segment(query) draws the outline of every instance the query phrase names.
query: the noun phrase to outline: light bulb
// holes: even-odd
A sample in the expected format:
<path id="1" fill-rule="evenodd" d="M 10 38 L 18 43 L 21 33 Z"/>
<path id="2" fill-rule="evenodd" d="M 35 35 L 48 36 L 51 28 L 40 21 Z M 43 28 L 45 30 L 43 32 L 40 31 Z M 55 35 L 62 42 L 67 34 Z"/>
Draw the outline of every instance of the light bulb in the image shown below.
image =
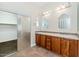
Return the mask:
<path id="1" fill-rule="evenodd" d="M 62 8 L 58 7 L 57 6 L 56 10 L 60 10 Z"/>
<path id="2" fill-rule="evenodd" d="M 65 5 L 61 5 L 61 9 L 65 9 L 67 7 Z"/>

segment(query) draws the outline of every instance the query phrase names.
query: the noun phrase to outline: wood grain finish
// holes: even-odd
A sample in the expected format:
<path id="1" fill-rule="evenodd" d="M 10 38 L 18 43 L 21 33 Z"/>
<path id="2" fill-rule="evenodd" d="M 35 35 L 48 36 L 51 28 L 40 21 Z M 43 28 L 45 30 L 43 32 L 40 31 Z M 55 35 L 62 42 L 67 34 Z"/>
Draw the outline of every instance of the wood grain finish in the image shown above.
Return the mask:
<path id="1" fill-rule="evenodd" d="M 46 36 L 46 48 L 49 50 L 51 50 L 51 36 Z"/>
<path id="2" fill-rule="evenodd" d="M 69 43 L 69 56 L 71 56 L 76 57 L 77 55 L 78 48 L 77 47 L 77 40 L 70 40 Z"/>
<path id="3" fill-rule="evenodd" d="M 41 45 L 44 49 L 45 47 L 46 38 L 45 35 L 41 35 Z"/>
<path id="4" fill-rule="evenodd" d="M 69 56 L 69 40 L 63 39 L 61 39 L 61 45 L 60 43 L 61 47 L 61 55 L 65 56 Z"/>
<path id="5" fill-rule="evenodd" d="M 79 39 L 78 41 L 78 58 L 79 56 Z"/>
<path id="6" fill-rule="evenodd" d="M 52 37 L 52 51 L 57 53 L 60 54 L 60 38 L 56 37 Z"/>
<path id="7" fill-rule="evenodd" d="M 41 46 L 41 35 L 37 34 L 36 35 L 36 42 L 37 46 Z"/>
<path id="8" fill-rule="evenodd" d="M 79 40 L 70 39 L 66 38 L 58 37 L 45 35 L 39 34 L 41 35 L 37 34 L 36 35 L 36 43 L 37 45 L 45 48 L 51 51 L 61 55 L 63 56 L 67 56 L 74 57 L 79 56 Z"/>

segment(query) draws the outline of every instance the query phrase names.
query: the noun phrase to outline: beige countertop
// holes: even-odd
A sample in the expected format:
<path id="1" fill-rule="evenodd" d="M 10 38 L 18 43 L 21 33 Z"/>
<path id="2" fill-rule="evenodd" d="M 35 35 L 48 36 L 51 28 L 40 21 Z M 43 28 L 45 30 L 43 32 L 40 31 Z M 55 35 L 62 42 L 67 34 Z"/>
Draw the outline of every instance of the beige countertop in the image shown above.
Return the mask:
<path id="1" fill-rule="evenodd" d="M 46 35 L 55 36 L 60 37 L 67 38 L 75 40 L 79 40 L 79 38 L 78 34 L 72 33 L 64 33 L 58 32 L 54 32 L 42 31 L 36 31 L 35 34 L 39 34 Z"/>

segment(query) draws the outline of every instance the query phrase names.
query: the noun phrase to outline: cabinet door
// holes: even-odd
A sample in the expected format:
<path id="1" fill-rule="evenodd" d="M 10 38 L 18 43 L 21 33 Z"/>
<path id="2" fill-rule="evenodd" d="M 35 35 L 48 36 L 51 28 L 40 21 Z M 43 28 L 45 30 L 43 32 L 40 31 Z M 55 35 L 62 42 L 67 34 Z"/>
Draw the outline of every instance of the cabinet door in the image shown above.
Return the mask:
<path id="1" fill-rule="evenodd" d="M 61 55 L 65 56 L 69 56 L 69 40 L 64 38 L 62 39 L 61 40 Z"/>
<path id="2" fill-rule="evenodd" d="M 40 34 L 36 34 L 36 44 L 37 46 L 41 46 L 41 35 Z"/>
<path id="3" fill-rule="evenodd" d="M 78 40 L 70 40 L 69 43 L 69 56 L 73 57 L 78 56 L 77 54 L 78 52 L 77 41 Z"/>
<path id="4" fill-rule="evenodd" d="M 51 50 L 51 38 L 53 37 L 49 36 L 46 36 L 46 49 Z"/>
<path id="5" fill-rule="evenodd" d="M 78 41 L 78 57 L 79 55 L 79 39 Z"/>
<path id="6" fill-rule="evenodd" d="M 41 35 L 41 45 L 44 49 L 45 48 L 46 36 L 45 35 Z"/>
<path id="7" fill-rule="evenodd" d="M 52 37 L 52 51 L 57 53 L 60 54 L 60 38 L 58 37 Z"/>

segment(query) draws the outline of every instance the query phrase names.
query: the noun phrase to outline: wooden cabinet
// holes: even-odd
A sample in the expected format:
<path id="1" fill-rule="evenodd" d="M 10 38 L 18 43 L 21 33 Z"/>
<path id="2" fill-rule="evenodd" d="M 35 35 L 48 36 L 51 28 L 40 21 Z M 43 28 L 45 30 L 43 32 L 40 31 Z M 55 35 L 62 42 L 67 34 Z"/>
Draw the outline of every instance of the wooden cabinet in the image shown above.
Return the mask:
<path id="1" fill-rule="evenodd" d="M 61 38 L 57 37 L 52 36 L 52 51 L 56 53 L 60 54 L 60 39 Z"/>
<path id="2" fill-rule="evenodd" d="M 51 36 L 46 36 L 46 49 L 51 50 Z"/>
<path id="3" fill-rule="evenodd" d="M 46 36 L 45 35 L 41 35 L 41 47 L 45 48 L 46 40 Z"/>
<path id="4" fill-rule="evenodd" d="M 78 41 L 78 57 L 79 55 L 79 39 Z"/>
<path id="5" fill-rule="evenodd" d="M 62 55 L 63 56 L 67 56 L 74 57 L 79 56 L 79 40 L 77 40 L 65 38 L 53 36 L 44 35 L 40 34 L 36 34 L 36 45 L 47 49 L 51 51 Z"/>
<path id="6" fill-rule="evenodd" d="M 61 39 L 61 44 L 60 42 L 61 48 L 61 55 L 65 56 L 69 56 L 69 40 L 67 39 Z"/>
<path id="7" fill-rule="evenodd" d="M 63 38 L 61 41 L 61 55 L 65 56 L 69 56 L 76 57 L 77 55 L 78 49 L 77 44 L 77 40 L 69 39 Z"/>
<path id="8" fill-rule="evenodd" d="M 69 43 L 69 56 L 73 56 L 74 57 L 79 56 L 77 55 L 78 53 L 78 45 L 76 44 L 78 44 L 77 40 L 70 40 Z"/>
<path id="9" fill-rule="evenodd" d="M 36 44 L 37 46 L 41 46 L 41 35 L 37 34 L 36 35 Z"/>

